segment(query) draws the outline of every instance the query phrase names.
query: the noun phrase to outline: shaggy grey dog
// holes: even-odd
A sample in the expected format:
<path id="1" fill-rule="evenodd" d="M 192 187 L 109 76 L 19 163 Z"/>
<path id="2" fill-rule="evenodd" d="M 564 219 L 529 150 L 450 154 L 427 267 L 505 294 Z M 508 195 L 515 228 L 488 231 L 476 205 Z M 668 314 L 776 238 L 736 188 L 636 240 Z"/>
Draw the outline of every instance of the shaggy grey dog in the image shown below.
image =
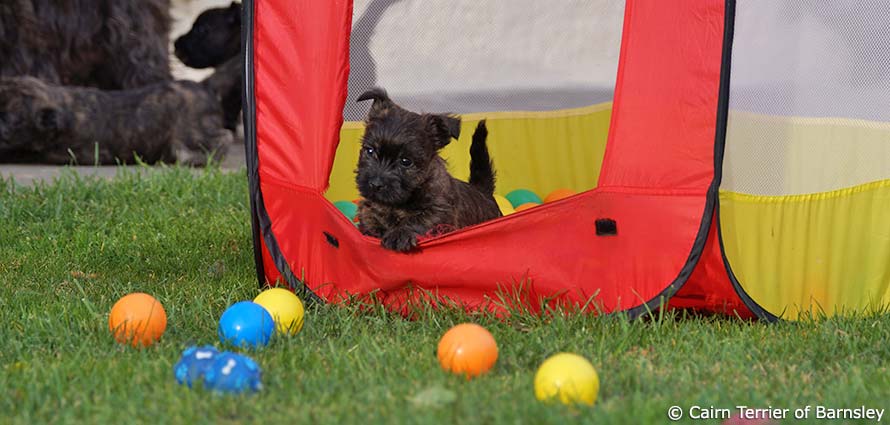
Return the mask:
<path id="1" fill-rule="evenodd" d="M 21 76 L 35 76 L 47 82 L 64 85 L 89 86 L 107 89 L 128 89 L 171 80 L 168 49 L 170 24 L 170 0 L 1 0 L 0 8 L 0 77 Z"/>
<path id="2" fill-rule="evenodd" d="M 91 88 L 53 85 L 32 77 L 0 78 L 0 162 L 21 162 L 97 164 L 131 163 L 140 160 L 148 163 L 161 162 L 177 162 L 193 165 L 205 165 L 210 156 L 221 157 L 234 139 L 232 132 L 223 128 L 222 96 L 240 81 L 240 61 L 221 68 L 201 83 L 189 81 L 168 81 L 130 90 L 108 91 Z"/>

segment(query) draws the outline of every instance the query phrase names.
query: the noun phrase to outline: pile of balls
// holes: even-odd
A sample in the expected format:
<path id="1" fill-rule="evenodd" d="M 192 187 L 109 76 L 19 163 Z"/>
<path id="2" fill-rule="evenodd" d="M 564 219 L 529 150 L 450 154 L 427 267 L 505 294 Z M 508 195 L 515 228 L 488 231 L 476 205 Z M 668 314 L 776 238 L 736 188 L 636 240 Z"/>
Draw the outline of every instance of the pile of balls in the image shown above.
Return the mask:
<path id="1" fill-rule="evenodd" d="M 218 335 L 222 344 L 242 348 L 253 349 L 268 345 L 276 331 L 284 335 L 294 335 L 302 329 L 304 312 L 302 301 L 291 291 L 281 288 L 272 288 L 262 292 L 252 301 L 237 302 L 226 309 L 219 320 Z M 199 382 L 205 388 L 224 393 L 256 392 L 262 388 L 261 371 L 257 363 L 248 356 L 228 351 L 219 351 L 213 346 L 193 347 L 185 348 L 174 368 L 174 375 L 178 383 L 191 387 Z M 163 307 L 153 296 L 143 293 L 132 293 L 123 297 L 115 303 L 109 316 L 109 327 L 115 339 L 120 343 L 137 347 L 148 347 L 158 341 L 166 329 L 167 317 Z"/>
<path id="2" fill-rule="evenodd" d="M 503 196 L 496 194 L 494 196 L 503 215 L 505 216 L 517 212 L 523 211 L 540 205 L 544 203 L 549 203 L 575 195 L 577 193 L 569 189 L 561 188 L 553 191 L 543 198 L 543 199 L 531 190 L 525 189 L 517 189 L 510 192 Z"/>
<path id="3" fill-rule="evenodd" d="M 218 335 L 222 344 L 243 348 L 254 349 L 268 345 L 275 332 L 284 335 L 294 335 L 302 329 L 304 312 L 302 301 L 290 291 L 282 288 L 272 288 L 262 292 L 252 301 L 237 302 L 226 309 L 219 320 Z M 262 373 L 258 364 L 248 356 L 234 352 L 217 350 L 214 346 L 207 345 L 200 347 L 193 346 L 185 349 L 174 367 L 174 375 L 177 382 L 190 388 L 199 384 L 204 388 L 223 393 L 257 392 L 262 389 Z M 599 380 L 596 370 L 584 357 L 570 353 L 559 353 L 548 358 L 541 364 L 534 378 L 534 391 L 537 399 L 544 401 L 557 400 L 565 404 L 594 404 L 599 390 Z M 478 324 L 464 323 L 453 327 L 444 334 L 438 343 L 437 356 L 442 369 L 470 379 L 484 374 L 494 366 L 498 357 L 498 346 L 490 332 Z M 109 316 L 109 329 L 119 343 L 136 347 L 147 347 L 158 341 L 166 329 L 167 317 L 163 306 L 152 296 L 142 293 L 133 293 L 125 296 L 115 303 Z"/>
<path id="4" fill-rule="evenodd" d="M 529 209 L 542 204 L 557 201 L 574 195 L 577 193 L 571 189 L 561 188 L 552 191 L 546 196 L 543 199 L 531 190 L 525 189 L 517 189 L 510 192 L 504 196 L 497 194 L 493 195 L 501 212 L 504 216 Z M 350 201 L 342 200 L 338 200 L 333 203 L 338 210 L 357 225 L 356 213 L 359 200 Z"/>

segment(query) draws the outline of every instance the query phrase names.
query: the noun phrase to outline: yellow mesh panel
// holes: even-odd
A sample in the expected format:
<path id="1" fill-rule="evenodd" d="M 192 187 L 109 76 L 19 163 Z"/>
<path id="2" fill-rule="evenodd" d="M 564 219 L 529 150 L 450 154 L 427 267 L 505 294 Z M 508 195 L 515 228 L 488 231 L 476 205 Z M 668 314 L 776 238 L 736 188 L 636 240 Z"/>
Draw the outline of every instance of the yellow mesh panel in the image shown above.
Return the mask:
<path id="1" fill-rule="evenodd" d="M 725 252 L 732 268 L 742 287 L 752 299 L 771 313 L 789 319 L 795 319 L 805 312 L 836 314 L 866 311 L 890 304 L 890 190 L 890 179 L 849 188 L 816 194 L 779 196 L 758 196 L 722 191 L 720 195 L 720 210 Z"/>

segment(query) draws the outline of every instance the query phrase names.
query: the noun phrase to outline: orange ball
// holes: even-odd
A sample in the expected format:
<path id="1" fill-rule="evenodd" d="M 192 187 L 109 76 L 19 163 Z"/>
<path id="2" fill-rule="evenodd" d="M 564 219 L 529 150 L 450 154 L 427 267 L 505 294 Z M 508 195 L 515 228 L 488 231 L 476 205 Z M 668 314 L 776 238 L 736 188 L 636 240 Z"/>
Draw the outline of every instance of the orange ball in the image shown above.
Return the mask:
<path id="1" fill-rule="evenodd" d="M 553 191 L 544 198 L 544 203 L 548 203 L 552 202 L 572 196 L 576 194 L 576 192 L 569 189 L 561 188 Z"/>
<path id="2" fill-rule="evenodd" d="M 526 210 L 537 206 L 541 204 L 530 202 L 521 205 L 515 208 L 515 211 L 518 212 Z"/>
<path id="3" fill-rule="evenodd" d="M 438 346 L 437 357 L 443 369 L 456 374 L 465 374 L 468 379 L 482 374 L 490 370 L 497 360 L 498 354 L 497 344 L 491 333 L 480 325 L 469 323 L 464 323 L 453 327 L 443 335 Z"/>
<path id="4" fill-rule="evenodd" d="M 112 308 L 109 318 L 109 329 L 113 334 L 116 341 L 122 344 L 130 344 L 135 347 L 140 346 L 148 347 L 157 341 L 165 331 L 167 323 L 166 313 L 160 302 L 150 295 L 143 293 L 131 293 L 118 300 Z"/>

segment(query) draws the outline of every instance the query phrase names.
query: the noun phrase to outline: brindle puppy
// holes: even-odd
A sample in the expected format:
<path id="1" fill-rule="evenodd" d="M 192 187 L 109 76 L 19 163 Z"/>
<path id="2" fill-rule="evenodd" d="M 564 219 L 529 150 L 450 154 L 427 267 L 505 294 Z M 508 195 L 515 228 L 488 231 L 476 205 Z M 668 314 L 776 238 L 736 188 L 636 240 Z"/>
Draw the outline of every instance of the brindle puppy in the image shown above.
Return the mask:
<path id="1" fill-rule="evenodd" d="M 140 160 L 148 163 L 163 162 L 179 162 L 192 165 L 205 165 L 210 155 L 222 156 L 234 139 L 232 132 L 223 128 L 223 113 L 218 90 L 227 90 L 224 74 L 216 74 L 201 83 L 189 81 L 169 81 L 131 90 L 107 91 L 91 88 L 52 85 L 32 77 L 0 78 L 0 162 L 20 162 L 100 164 L 132 163 Z"/>
<path id="2" fill-rule="evenodd" d="M 469 184 L 451 176 L 438 152 L 460 134 L 460 120 L 452 115 L 420 114 L 403 109 L 390 100 L 383 89 L 373 89 L 359 96 L 358 101 L 373 99 L 373 104 L 368 114 L 357 171 L 356 183 L 363 199 L 358 208 L 359 229 L 364 234 L 381 238 L 382 247 L 403 252 L 415 249 L 419 236 L 435 231 L 449 231 L 483 222 L 502 215 L 494 199 L 495 175 L 486 145 L 487 131 L 484 120 L 479 123 L 474 134 L 470 150 L 471 158 Z"/>

